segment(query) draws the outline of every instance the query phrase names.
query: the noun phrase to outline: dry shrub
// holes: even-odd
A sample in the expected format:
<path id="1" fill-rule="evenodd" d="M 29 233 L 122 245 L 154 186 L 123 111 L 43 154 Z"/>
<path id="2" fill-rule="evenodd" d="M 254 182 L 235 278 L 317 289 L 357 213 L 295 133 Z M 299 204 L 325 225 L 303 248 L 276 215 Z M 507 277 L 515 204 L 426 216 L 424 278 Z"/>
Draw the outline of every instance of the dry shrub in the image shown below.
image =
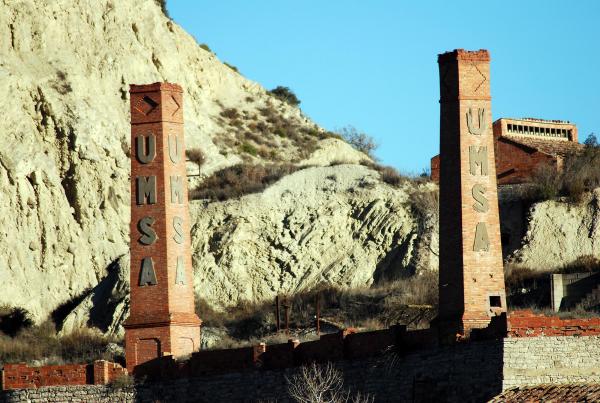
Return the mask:
<path id="1" fill-rule="evenodd" d="M 531 179 L 533 184 L 529 198 L 536 200 L 549 200 L 561 196 L 569 197 L 573 202 L 577 202 L 581 201 L 586 193 L 600 186 L 600 148 L 591 146 L 587 146 L 583 152 L 566 157 L 562 170 L 558 173 L 555 164 L 542 164 L 535 169 Z"/>
<path id="2" fill-rule="evenodd" d="M 284 176 L 292 173 L 300 168 L 290 164 L 275 164 L 261 165 L 239 164 L 216 172 L 191 192 L 191 198 L 196 200 L 201 199 L 206 199 L 214 201 L 222 201 L 261 191 Z"/>
<path id="3" fill-rule="evenodd" d="M 221 114 L 221 116 L 230 120 L 235 120 L 241 117 L 237 109 L 235 108 L 228 108 L 221 111 L 220 116 Z"/>
<path id="4" fill-rule="evenodd" d="M 386 183 L 390 185 L 395 187 L 399 187 L 406 179 L 406 178 L 399 174 L 399 173 L 395 168 L 391 167 L 382 167 L 379 171 L 381 175 L 381 180 Z"/>
<path id="5" fill-rule="evenodd" d="M 378 145 L 372 137 L 365 133 L 359 131 L 352 126 L 348 126 L 337 130 L 339 136 L 342 138 L 355 149 L 369 156 L 370 158 L 375 159 L 374 152 L 377 149 Z"/>
<path id="6" fill-rule="evenodd" d="M 132 387 L 135 385 L 136 381 L 135 377 L 133 375 L 125 374 L 121 374 L 112 381 L 109 385 L 110 388 L 115 389 L 127 389 Z"/>
<path id="7" fill-rule="evenodd" d="M 563 266 L 559 271 L 562 273 L 567 273 L 590 272 L 595 272 L 600 271 L 600 259 L 599 259 L 592 255 L 585 255 L 579 257 L 574 261 L 570 263 Z"/>
<path id="8" fill-rule="evenodd" d="M 0 332 L 12 337 L 21 331 L 32 326 L 33 324 L 30 313 L 26 309 L 19 307 L 15 307 L 4 305 L 0 307 Z"/>
<path id="9" fill-rule="evenodd" d="M 562 175 L 562 182 L 563 193 L 575 201 L 581 201 L 584 194 L 596 188 L 600 187 L 600 148 L 596 147 L 586 147 L 584 152 L 577 155 L 573 155 L 566 159 L 565 165 Z"/>
<path id="10" fill-rule="evenodd" d="M 530 190 L 529 198 L 536 200 L 549 200 L 555 198 L 560 194 L 562 185 L 561 182 L 560 177 L 557 173 L 555 165 L 545 164 L 539 164 L 534 170 L 532 178 L 533 185 Z"/>
<path id="11" fill-rule="evenodd" d="M 290 322 L 290 329 L 303 329 L 315 327 L 316 306 L 318 297 L 322 318 L 341 327 L 354 327 L 371 330 L 384 328 L 397 323 L 402 323 L 413 327 L 427 327 L 428 321 L 435 313 L 438 301 L 438 274 L 427 270 L 423 273 L 380 285 L 350 289 L 342 289 L 331 286 L 321 286 L 312 290 L 281 297 L 280 304 L 289 306 Z M 218 313 L 210 309 L 199 307 L 197 312 L 201 318 L 216 327 L 227 327 L 235 338 L 247 340 L 251 337 L 264 337 L 275 331 L 275 318 L 273 301 L 261 303 L 249 303 L 245 301 L 226 309 L 226 313 Z M 284 311 L 281 307 L 281 317 L 283 326 Z"/>
<path id="12" fill-rule="evenodd" d="M 436 187 L 436 189 L 426 190 L 417 190 L 411 193 L 409 197 L 410 203 L 412 208 L 418 215 L 422 217 L 430 216 L 439 217 L 439 191 Z"/>
<path id="13" fill-rule="evenodd" d="M 194 148 L 186 150 L 186 155 L 189 160 L 197 164 L 198 168 L 199 168 L 204 164 L 206 159 L 204 154 L 200 148 Z"/>
<path id="14" fill-rule="evenodd" d="M 536 270 L 516 264 L 506 264 L 504 270 L 506 288 L 510 291 L 511 290 L 525 288 L 529 282 L 549 276 L 552 271 L 544 270 Z"/>
<path id="15" fill-rule="evenodd" d="M 288 393 L 297 403 L 344 403 L 348 402 L 363 403 L 369 403 L 374 401 L 373 396 L 357 394 L 352 396 L 350 391 L 344 389 L 343 380 L 343 374 L 331 363 L 319 365 L 314 362 L 303 367 L 295 374 L 286 378 L 288 385 Z"/>
<path id="16" fill-rule="evenodd" d="M 401 174 L 394 168 L 389 166 L 383 166 L 366 159 L 360 161 L 360 164 L 376 171 L 380 173 L 381 180 L 386 183 L 394 187 L 399 187 L 406 182 L 411 180 L 409 177 Z"/>

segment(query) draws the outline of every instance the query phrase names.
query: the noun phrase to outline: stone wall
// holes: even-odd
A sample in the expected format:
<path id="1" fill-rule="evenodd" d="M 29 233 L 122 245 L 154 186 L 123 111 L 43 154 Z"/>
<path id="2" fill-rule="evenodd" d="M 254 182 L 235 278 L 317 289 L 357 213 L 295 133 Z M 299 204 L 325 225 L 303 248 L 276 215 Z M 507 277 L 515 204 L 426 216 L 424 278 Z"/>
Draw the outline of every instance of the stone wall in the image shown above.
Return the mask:
<path id="1" fill-rule="evenodd" d="M 515 386 L 530 385 L 545 383 L 568 383 L 579 382 L 596 383 L 600 382 L 600 336 L 565 337 L 555 336 L 551 337 L 510 338 L 504 340 L 504 352 L 503 389 L 507 389 Z"/>
<path id="2" fill-rule="evenodd" d="M 451 346 L 428 349 L 400 356 L 385 354 L 377 358 L 339 361 L 335 364 L 344 373 L 344 386 L 355 392 L 368 393 L 374 396 L 376 402 L 412 401 L 416 402 L 437 401 L 441 398 L 451 402 L 474 401 L 485 401 L 511 387 L 544 383 L 563 383 L 581 381 L 600 382 L 600 365 L 597 359 L 600 354 L 600 336 L 583 336 L 579 337 L 530 337 L 465 343 Z M 0 395 L 0 403 L 33 402 L 110 402 L 114 401 L 131 402 L 153 402 L 157 400 L 179 402 L 247 402 L 268 401 L 289 402 L 286 380 L 298 372 L 298 367 L 277 370 L 250 369 L 234 373 L 181 379 L 159 383 L 152 382 L 123 389 L 115 389 L 108 386 L 89 386 L 49 387 L 8 391 Z"/>

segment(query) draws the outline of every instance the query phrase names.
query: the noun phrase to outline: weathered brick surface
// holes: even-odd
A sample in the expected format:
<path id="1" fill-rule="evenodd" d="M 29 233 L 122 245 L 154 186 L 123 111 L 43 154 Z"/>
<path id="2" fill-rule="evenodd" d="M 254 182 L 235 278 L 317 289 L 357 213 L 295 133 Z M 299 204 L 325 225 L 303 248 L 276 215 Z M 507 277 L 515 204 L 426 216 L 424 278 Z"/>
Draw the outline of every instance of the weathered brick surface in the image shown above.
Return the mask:
<path id="1" fill-rule="evenodd" d="M 93 363 L 93 385 L 105 385 L 110 383 L 114 381 L 119 377 L 124 376 L 128 374 L 127 370 L 120 365 L 119 364 L 103 360 L 98 360 Z"/>
<path id="2" fill-rule="evenodd" d="M 563 319 L 556 317 L 535 314 L 529 310 L 511 312 L 508 318 L 508 337 L 527 337 L 550 336 L 593 336 L 600 335 L 600 318 L 587 318 Z"/>
<path id="3" fill-rule="evenodd" d="M 440 135 L 440 251 L 439 287 L 440 303 L 439 324 L 440 335 L 444 341 L 454 340 L 458 334 L 468 336 L 472 328 L 485 328 L 493 316 L 500 314 L 506 310 L 495 164 L 490 91 L 490 57 L 486 50 L 471 52 L 458 49 L 438 56 L 440 80 L 440 110 L 441 114 Z"/>
<path id="4" fill-rule="evenodd" d="M 120 376 L 127 374 L 126 370 L 118 364 L 102 360 L 89 364 L 52 365 L 37 367 L 31 367 L 24 363 L 14 364 L 5 364 L 0 371 L 1 377 L 0 390 L 5 390 L 31 388 L 38 388 L 48 386 L 82 385 L 91 384 L 102 385 L 110 383 Z"/>
<path id="5" fill-rule="evenodd" d="M 45 386 L 64 385 L 84 385 L 90 381 L 88 366 L 87 364 L 56 365 L 40 367 L 30 367 L 26 364 L 21 363 L 17 364 L 4 364 L 2 371 L 2 389 L 6 390 L 10 389 L 33 388 L 37 388 Z"/>
<path id="6" fill-rule="evenodd" d="M 130 315 L 125 324 L 126 361 L 130 372 L 138 365 L 166 354 L 178 356 L 189 355 L 199 347 L 200 321 L 194 311 L 193 279 L 192 274 L 190 228 L 183 128 L 183 96 L 181 87 L 175 84 L 158 83 L 149 85 L 132 85 L 130 90 L 131 98 L 131 145 L 131 222 L 130 226 L 131 240 L 130 244 L 131 264 L 131 302 Z M 156 201 L 145 200 L 141 202 L 137 200 L 138 178 L 156 177 Z M 140 241 L 144 233 L 140 228 L 141 219 L 149 216 L 153 221 L 151 226 L 156 234 L 156 240 L 149 244 Z M 156 283 L 141 283 L 142 262 L 146 258 L 152 258 Z M 173 178 L 181 179 L 181 200 L 173 195 Z M 155 139 L 155 153 L 144 159 L 144 155 L 148 150 L 150 138 Z M 144 140 L 143 152 L 139 155 L 136 145 L 140 138 Z M 183 275 L 177 276 L 177 268 L 180 259 Z"/>

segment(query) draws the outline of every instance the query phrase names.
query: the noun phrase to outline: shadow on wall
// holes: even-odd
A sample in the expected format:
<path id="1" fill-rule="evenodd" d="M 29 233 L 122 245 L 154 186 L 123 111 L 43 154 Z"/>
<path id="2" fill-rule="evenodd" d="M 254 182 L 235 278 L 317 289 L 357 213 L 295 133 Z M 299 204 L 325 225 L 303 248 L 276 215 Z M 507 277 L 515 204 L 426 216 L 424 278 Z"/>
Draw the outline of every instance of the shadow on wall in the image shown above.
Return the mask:
<path id="1" fill-rule="evenodd" d="M 448 346 L 437 346 L 437 333 L 431 329 L 407 332 L 399 326 L 387 330 L 361 333 L 344 332 L 322 336 L 320 340 L 302 343 L 296 341 L 270 346 L 262 345 L 236 349 L 195 352 L 188 361 L 178 362 L 169 356 L 153 360 L 136 368 L 136 375 L 148 381 L 136 386 L 136 395 L 144 402 L 143 396 L 159 399 L 202 399 L 210 395 L 213 402 L 236 402 L 280 400 L 288 395 L 288 379 L 299 371 L 299 367 L 314 362 L 322 364 L 332 361 L 343 374 L 345 384 L 351 392 L 374 397 L 374 402 L 445 402 L 486 401 L 502 392 L 503 356 L 503 340 L 476 341 Z"/>

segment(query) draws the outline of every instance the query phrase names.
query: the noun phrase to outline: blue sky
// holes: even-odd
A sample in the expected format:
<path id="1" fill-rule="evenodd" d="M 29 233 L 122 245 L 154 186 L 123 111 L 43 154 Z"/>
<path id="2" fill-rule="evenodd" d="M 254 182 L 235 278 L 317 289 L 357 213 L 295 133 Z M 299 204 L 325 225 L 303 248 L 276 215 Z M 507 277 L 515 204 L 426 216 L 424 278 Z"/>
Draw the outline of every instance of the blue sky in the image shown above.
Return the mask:
<path id="1" fill-rule="evenodd" d="M 419 173 L 429 165 L 429 158 L 439 152 L 439 94 L 437 54 L 457 48 L 490 50 L 491 56 L 492 113 L 495 119 L 502 117 L 532 117 L 569 120 L 578 124 L 581 142 L 591 132 L 600 133 L 600 0 L 560 1 L 556 0 L 504 1 L 406 1 L 312 0 L 296 1 L 274 0 L 168 0 L 168 9 L 172 18 L 196 38 L 199 43 L 207 43 L 221 60 L 237 66 L 242 74 L 270 89 L 278 85 L 288 86 L 299 96 L 302 110 L 317 123 L 330 130 L 350 125 L 373 136 L 379 144 L 376 154 L 382 162 L 408 173 Z"/>

